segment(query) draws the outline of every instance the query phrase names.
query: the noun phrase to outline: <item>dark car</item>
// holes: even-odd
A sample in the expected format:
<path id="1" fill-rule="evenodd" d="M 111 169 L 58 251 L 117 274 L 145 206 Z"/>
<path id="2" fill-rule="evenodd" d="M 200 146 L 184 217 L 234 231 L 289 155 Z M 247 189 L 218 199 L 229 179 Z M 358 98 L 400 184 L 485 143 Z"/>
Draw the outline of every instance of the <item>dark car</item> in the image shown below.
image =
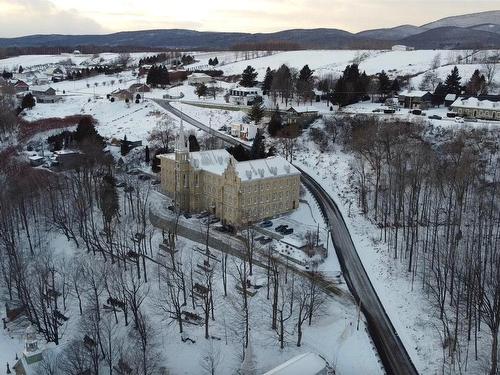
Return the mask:
<path id="1" fill-rule="evenodd" d="M 284 229 L 288 227 L 288 225 L 280 225 L 276 227 L 275 230 L 276 232 L 280 232 Z"/>
<path id="2" fill-rule="evenodd" d="M 272 221 L 267 220 L 263 222 L 260 225 L 260 227 L 264 228 L 268 228 L 273 226 L 273 225 Z"/>
<path id="3" fill-rule="evenodd" d="M 216 226 L 213 228 L 217 231 L 224 233 L 229 231 L 229 230 L 226 226 L 222 225 L 223 226 Z"/>
<path id="4" fill-rule="evenodd" d="M 172 205 L 168 206 L 167 209 L 171 211 L 175 211 L 175 207 Z"/>
<path id="5" fill-rule="evenodd" d="M 263 245 L 267 244 L 271 242 L 272 242 L 272 238 L 266 237 L 268 238 L 265 238 L 260 241 L 259 242 Z"/>
<path id="6" fill-rule="evenodd" d="M 205 211 L 205 212 L 200 213 L 197 217 L 198 219 L 202 219 L 207 217 L 211 214 L 210 213 Z"/>
<path id="7" fill-rule="evenodd" d="M 294 232 L 293 228 L 288 228 L 284 229 L 281 233 L 284 235 L 288 235 L 293 233 Z"/>
<path id="8" fill-rule="evenodd" d="M 183 216 L 187 219 L 191 219 L 192 217 L 192 215 L 188 213 L 184 213 L 184 215 Z"/>
<path id="9" fill-rule="evenodd" d="M 151 181 L 151 184 L 154 185 L 158 185 L 162 182 L 160 180 L 156 179 L 155 179 Z"/>
<path id="10" fill-rule="evenodd" d="M 438 120 L 442 120 L 442 117 L 437 115 L 433 115 L 428 117 L 430 119 Z"/>

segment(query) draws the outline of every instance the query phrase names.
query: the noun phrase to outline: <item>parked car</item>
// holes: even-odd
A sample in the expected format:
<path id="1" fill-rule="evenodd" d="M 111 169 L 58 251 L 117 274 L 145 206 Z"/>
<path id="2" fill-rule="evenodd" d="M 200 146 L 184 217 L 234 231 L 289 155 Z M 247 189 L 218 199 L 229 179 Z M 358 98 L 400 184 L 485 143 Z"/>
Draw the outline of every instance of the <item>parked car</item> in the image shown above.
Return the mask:
<path id="1" fill-rule="evenodd" d="M 174 210 L 175 212 L 175 207 L 172 205 L 171 205 L 167 207 L 167 209 L 173 212 Z"/>
<path id="2" fill-rule="evenodd" d="M 222 225 L 223 226 L 215 226 L 214 228 L 215 230 L 223 233 L 228 232 L 228 228 L 227 227 Z"/>
<path id="3" fill-rule="evenodd" d="M 217 130 L 222 131 L 227 131 L 227 126 L 223 125 L 225 126 L 222 126 Z"/>
<path id="4" fill-rule="evenodd" d="M 378 113 L 382 111 L 379 109 L 375 109 L 371 111 L 374 113 Z"/>
<path id="5" fill-rule="evenodd" d="M 464 123 L 464 119 L 461 117 L 455 117 L 454 121 L 457 123 Z"/>
<path id="6" fill-rule="evenodd" d="M 191 219 L 192 217 L 192 215 L 188 213 L 184 213 L 183 216 L 187 219 Z"/>
<path id="7" fill-rule="evenodd" d="M 207 217 L 211 214 L 209 212 L 205 211 L 201 213 L 197 216 L 198 219 L 202 219 Z"/>
<path id="8" fill-rule="evenodd" d="M 288 228 L 284 229 L 281 233 L 284 235 L 288 235 L 293 233 L 294 232 L 293 228 Z"/>
<path id="9" fill-rule="evenodd" d="M 468 118 L 464 118 L 464 121 L 469 122 L 478 122 L 478 119 L 474 118 L 466 117 Z"/>
<path id="10" fill-rule="evenodd" d="M 158 185 L 162 182 L 160 180 L 156 179 L 155 179 L 151 181 L 151 184 L 154 185 Z"/>
<path id="11" fill-rule="evenodd" d="M 433 115 L 428 117 L 430 119 L 438 120 L 442 120 L 442 117 L 437 115 Z"/>
<path id="12" fill-rule="evenodd" d="M 259 242 L 263 245 L 265 245 L 271 242 L 272 242 L 272 238 L 267 237 L 265 238 L 260 241 Z"/>
<path id="13" fill-rule="evenodd" d="M 273 222 L 268 220 L 265 221 L 260 224 L 260 227 L 264 228 L 268 228 L 273 226 Z"/>
<path id="14" fill-rule="evenodd" d="M 276 232 L 280 232 L 281 231 L 287 227 L 289 226 L 287 225 L 280 225 L 276 227 L 275 230 Z"/>

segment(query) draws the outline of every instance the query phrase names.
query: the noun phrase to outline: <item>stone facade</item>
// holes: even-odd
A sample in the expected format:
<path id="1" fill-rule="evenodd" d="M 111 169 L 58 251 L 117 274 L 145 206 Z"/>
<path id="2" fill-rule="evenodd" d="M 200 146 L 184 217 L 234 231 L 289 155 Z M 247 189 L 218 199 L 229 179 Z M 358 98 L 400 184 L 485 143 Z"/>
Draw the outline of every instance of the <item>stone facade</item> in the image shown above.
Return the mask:
<path id="1" fill-rule="evenodd" d="M 207 211 L 220 218 L 223 223 L 238 227 L 250 222 L 254 222 L 273 217 L 298 208 L 299 202 L 300 178 L 300 172 L 284 159 L 280 157 L 275 157 L 238 163 L 226 150 L 215 150 L 195 152 L 189 152 L 185 136 L 182 131 L 176 143 L 176 149 L 174 153 L 157 156 L 161 159 L 161 182 L 163 190 L 175 201 L 179 210 L 187 212 L 198 212 Z"/>

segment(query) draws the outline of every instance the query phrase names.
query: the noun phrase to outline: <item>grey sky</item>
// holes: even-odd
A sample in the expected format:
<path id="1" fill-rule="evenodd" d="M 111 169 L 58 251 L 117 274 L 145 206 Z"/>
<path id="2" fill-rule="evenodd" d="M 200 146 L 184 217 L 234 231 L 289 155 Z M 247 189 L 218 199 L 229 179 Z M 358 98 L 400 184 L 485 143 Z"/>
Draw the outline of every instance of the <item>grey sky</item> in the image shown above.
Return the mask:
<path id="1" fill-rule="evenodd" d="M 0 37 L 9 37 L 33 34 L 62 33 L 72 34 L 93 33 L 105 33 L 117 31 L 162 28 L 189 28 L 199 30 L 256 32 L 269 32 L 293 28 L 315 28 L 319 27 L 336 28 L 354 32 L 375 28 L 396 26 L 402 24 L 420 25 L 443 17 L 490 10 L 500 9 L 500 0 L 288 0 L 140 0 L 0 0 Z"/>

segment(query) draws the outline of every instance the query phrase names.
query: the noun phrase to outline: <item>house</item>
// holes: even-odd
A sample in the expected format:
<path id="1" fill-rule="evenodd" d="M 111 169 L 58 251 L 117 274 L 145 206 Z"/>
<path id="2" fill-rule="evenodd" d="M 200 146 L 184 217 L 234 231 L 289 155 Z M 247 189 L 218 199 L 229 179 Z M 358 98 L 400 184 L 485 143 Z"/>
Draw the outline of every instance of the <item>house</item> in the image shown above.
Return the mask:
<path id="1" fill-rule="evenodd" d="M 242 162 L 237 162 L 225 149 L 194 152 L 190 152 L 187 140 L 182 127 L 176 140 L 174 153 L 159 155 L 161 166 L 161 185 L 166 194 L 173 198 L 178 209 L 185 212 L 196 212 L 207 211 L 221 219 L 222 223 L 236 227 L 240 227 L 248 223 L 276 216 L 297 209 L 299 204 L 300 173 L 296 168 L 283 158 L 278 156 Z"/>
<path id="2" fill-rule="evenodd" d="M 411 51 L 415 49 L 414 47 L 410 47 L 405 45 L 393 45 L 391 49 L 393 51 Z"/>
<path id="3" fill-rule="evenodd" d="M 257 134 L 259 127 L 253 124 L 245 124 L 235 123 L 237 124 L 232 124 L 230 128 L 230 134 L 234 137 L 240 138 L 241 139 L 245 141 L 249 141 L 254 139 Z"/>
<path id="4" fill-rule="evenodd" d="M 312 121 L 318 116 L 319 112 L 311 107 L 294 107 L 292 106 L 284 112 L 284 117 L 289 125 L 290 124 L 299 122 L 303 123 L 307 123 Z"/>
<path id="5" fill-rule="evenodd" d="M 36 330 L 31 324 L 26 330 L 25 337 L 25 346 L 23 351 L 20 357 L 13 367 L 15 375 L 34 375 L 38 373 L 37 369 L 39 362 L 41 362 L 43 358 L 43 354 L 41 349 L 39 348 Z"/>
<path id="6" fill-rule="evenodd" d="M 17 93 L 25 92 L 29 91 L 29 85 L 25 82 L 21 80 L 16 80 L 18 81 L 14 84 L 14 88 Z"/>
<path id="7" fill-rule="evenodd" d="M 400 107 L 412 109 L 426 109 L 431 106 L 432 99 L 434 95 L 428 91 L 411 91 L 405 90 L 398 95 L 398 100 Z"/>
<path id="8" fill-rule="evenodd" d="M 252 105 L 257 98 L 262 96 L 262 92 L 259 88 L 253 87 L 247 87 L 237 86 L 228 90 L 228 101 L 233 104 L 242 105 Z"/>
<path id="9" fill-rule="evenodd" d="M 206 84 L 214 81 L 214 79 L 210 76 L 206 74 L 202 73 L 192 73 L 187 79 L 189 84 L 191 85 Z"/>
<path id="10" fill-rule="evenodd" d="M 141 93 L 150 92 L 151 90 L 151 88 L 146 84 L 138 83 L 134 83 L 136 84 L 132 84 L 129 88 L 129 91 L 132 93 Z"/>
<path id="11" fill-rule="evenodd" d="M 461 97 L 454 101 L 450 106 L 453 112 L 457 113 L 459 116 L 490 120 L 500 120 L 500 96 L 486 95 L 485 96 L 473 97 Z"/>
<path id="12" fill-rule="evenodd" d="M 37 103 L 54 103 L 62 99 L 62 97 L 58 95 L 56 95 L 56 90 L 51 87 L 49 87 L 44 90 L 44 89 L 33 90 L 32 93 L 33 95 L 36 99 Z"/>
<path id="13" fill-rule="evenodd" d="M 446 107 L 450 107 L 452 103 L 456 100 L 457 96 L 457 95 L 452 93 L 448 93 L 445 97 L 445 105 Z"/>
<path id="14" fill-rule="evenodd" d="M 327 375 L 327 365 L 324 359 L 318 355 L 314 353 L 309 352 L 295 356 L 289 360 L 265 373 L 262 375 Z"/>
<path id="15" fill-rule="evenodd" d="M 110 97 L 116 99 L 114 100 L 128 101 L 126 100 L 131 101 L 134 99 L 134 95 L 128 90 L 124 89 L 117 89 L 110 94 Z"/>
<path id="16" fill-rule="evenodd" d="M 73 55 L 80 55 L 81 53 L 82 52 L 78 50 L 74 50 L 73 53 Z"/>
<path id="17" fill-rule="evenodd" d="M 36 86 L 48 85 L 51 81 L 49 77 L 50 76 L 45 75 L 47 74 L 36 72 L 31 79 L 31 83 Z"/>
<path id="18" fill-rule="evenodd" d="M 44 158 L 44 157 L 37 155 L 33 155 L 28 158 L 31 166 L 36 167 L 44 164 L 45 159 Z"/>
<path id="19" fill-rule="evenodd" d="M 59 168 L 63 170 L 75 168 L 81 161 L 81 157 L 82 155 L 80 151 L 74 150 L 63 149 L 63 150 L 54 151 L 54 162 L 53 164 L 58 166 Z"/>

